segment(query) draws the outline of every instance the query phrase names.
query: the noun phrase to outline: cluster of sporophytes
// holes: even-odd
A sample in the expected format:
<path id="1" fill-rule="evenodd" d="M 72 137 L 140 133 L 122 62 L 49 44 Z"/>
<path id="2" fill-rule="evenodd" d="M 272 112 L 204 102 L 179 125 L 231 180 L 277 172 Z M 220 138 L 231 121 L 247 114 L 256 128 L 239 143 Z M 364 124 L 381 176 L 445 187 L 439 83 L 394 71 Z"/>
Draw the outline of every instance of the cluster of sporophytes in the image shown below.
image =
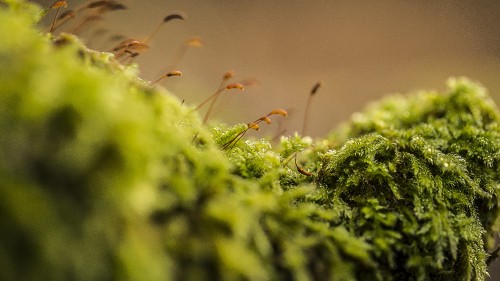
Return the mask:
<path id="1" fill-rule="evenodd" d="M 87 50 L 74 36 L 45 34 L 33 28 L 41 9 L 20 0 L 3 1 L 0 8 L 0 104 L 0 273 L 2 280 L 485 280 L 493 238 L 498 230 L 500 138 L 499 112 L 482 87 L 466 79 L 450 79 L 446 93 L 428 92 L 388 97 L 358 114 L 329 137 L 315 141 L 297 134 L 285 137 L 274 147 L 265 139 L 249 140 L 244 138 L 245 132 L 286 113 L 277 109 L 251 123 L 208 128 L 193 109 L 159 87 L 153 87 L 137 77 L 133 67 L 123 67 L 111 54 Z"/>

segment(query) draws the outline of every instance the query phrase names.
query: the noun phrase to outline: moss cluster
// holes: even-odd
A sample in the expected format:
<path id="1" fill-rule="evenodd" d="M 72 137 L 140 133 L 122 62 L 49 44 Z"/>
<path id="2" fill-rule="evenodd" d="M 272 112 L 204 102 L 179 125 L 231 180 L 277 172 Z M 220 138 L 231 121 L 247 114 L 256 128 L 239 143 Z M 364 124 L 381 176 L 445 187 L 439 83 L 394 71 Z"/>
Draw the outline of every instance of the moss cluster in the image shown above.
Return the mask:
<path id="1" fill-rule="evenodd" d="M 337 223 L 347 226 L 350 231 L 370 242 L 374 247 L 373 252 L 382 268 L 397 279 L 411 280 L 415 275 L 420 280 L 481 280 L 486 270 L 484 244 L 494 234 L 493 225 L 498 216 L 500 132 L 498 124 L 499 115 L 492 101 L 487 97 L 483 88 L 464 79 L 450 79 L 448 93 L 425 92 L 406 97 L 394 96 L 374 105 L 363 114 L 355 115 L 346 132 L 347 141 L 341 147 L 327 151 L 317 180 L 326 195 L 322 202 L 335 208 L 337 203 L 346 206 Z"/>
<path id="2" fill-rule="evenodd" d="M 449 93 L 424 92 L 416 95 L 391 97 L 354 116 L 351 122 L 332 137 L 316 141 L 296 135 L 284 138 L 275 148 L 266 140 L 241 140 L 229 149 L 220 149 L 222 145 L 239 134 L 246 126 L 205 128 L 190 108 L 160 88 L 152 88 L 136 76 L 134 68 L 120 66 L 111 55 L 86 49 L 75 37 L 45 35 L 33 28 L 41 10 L 21 0 L 2 1 L 0 5 L 0 36 L 5 39 L 0 45 L 0 249 L 0 279 L 10 280 L 485 280 L 488 242 L 497 230 L 498 211 L 500 143 L 499 112 L 480 86 L 463 79 L 450 80 Z M 309 173 L 298 173 L 295 160 L 298 166 Z"/>

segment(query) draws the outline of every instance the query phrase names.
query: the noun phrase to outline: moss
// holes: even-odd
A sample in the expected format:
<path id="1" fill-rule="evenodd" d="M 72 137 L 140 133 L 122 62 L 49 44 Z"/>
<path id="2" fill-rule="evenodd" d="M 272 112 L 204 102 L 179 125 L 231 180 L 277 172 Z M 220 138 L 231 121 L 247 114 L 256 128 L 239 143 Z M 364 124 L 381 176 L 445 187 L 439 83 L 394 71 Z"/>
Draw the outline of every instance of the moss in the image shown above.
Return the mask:
<path id="1" fill-rule="evenodd" d="M 109 54 L 88 50 L 73 35 L 48 36 L 33 28 L 42 10 L 23 1 L 9 0 L 0 4 L 0 35 L 5 39 L 0 46 L 0 243 L 0 275 L 7 280 L 391 280 L 485 280 L 487 247 L 497 229 L 499 180 L 499 114 L 483 88 L 465 79 L 451 79 L 448 94 L 426 92 L 408 96 L 389 97 L 359 114 L 333 137 L 313 141 L 309 138 L 296 135 L 284 138 L 275 148 L 267 140 L 241 140 L 226 149 L 220 148 L 248 127 L 244 124 L 206 129 L 192 110 L 162 88 L 152 88 L 136 76 L 135 68 L 122 66 Z M 309 172 L 299 174 L 297 167 Z"/>
<path id="2" fill-rule="evenodd" d="M 423 92 L 415 95 L 390 97 L 372 106 L 363 114 L 355 114 L 344 135 L 348 139 L 342 146 L 326 151 L 322 168 L 317 180 L 328 195 L 324 200 L 325 204 L 341 202 L 349 207 L 340 220 L 340 224 L 348 226 L 349 230 L 357 236 L 363 237 L 374 246 L 374 253 L 382 269 L 396 278 L 423 280 L 483 280 L 486 272 L 484 242 L 489 240 L 497 230 L 493 226 L 498 217 L 500 131 L 498 126 L 499 114 L 483 88 L 465 79 L 449 79 L 448 93 Z"/>

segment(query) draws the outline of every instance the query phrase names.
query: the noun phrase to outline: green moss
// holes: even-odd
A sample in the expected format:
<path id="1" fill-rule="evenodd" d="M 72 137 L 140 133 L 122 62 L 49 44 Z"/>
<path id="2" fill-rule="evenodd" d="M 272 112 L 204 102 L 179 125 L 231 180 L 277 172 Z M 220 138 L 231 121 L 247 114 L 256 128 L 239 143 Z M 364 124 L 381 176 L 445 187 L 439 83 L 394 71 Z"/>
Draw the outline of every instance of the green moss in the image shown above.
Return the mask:
<path id="1" fill-rule="evenodd" d="M 443 94 L 426 92 L 404 97 L 400 96 L 392 97 L 371 106 L 364 114 L 355 114 L 345 133 L 349 140 L 340 147 L 325 152 L 324 164 L 317 181 L 327 193 L 324 203 L 343 202 L 348 208 L 339 221 L 357 236 L 362 237 L 374 245 L 374 253 L 382 269 L 395 278 L 423 280 L 483 280 L 486 272 L 484 243 L 496 230 L 493 226 L 498 217 L 500 131 L 498 125 L 499 115 L 493 103 L 487 96 L 483 88 L 465 79 L 449 79 L 449 91 Z"/>
<path id="2" fill-rule="evenodd" d="M 136 76 L 135 69 L 121 66 L 110 54 L 88 50 L 75 37 L 44 35 L 32 27 L 41 13 L 34 5 L 12 0 L 0 3 L 0 36 L 5 39 L 0 45 L 0 249 L 0 274 L 4 280 L 427 280 L 483 280 L 486 275 L 487 244 L 497 230 L 499 179 L 499 113 L 480 86 L 464 79 L 451 80 L 448 94 L 424 92 L 416 95 L 391 97 L 354 116 L 350 123 L 334 137 L 316 141 L 296 135 L 282 139 L 276 148 L 265 140 L 240 140 L 226 149 L 220 148 L 247 128 L 246 124 L 208 129 L 202 126 L 199 117 L 172 95 L 159 88 L 152 88 Z M 298 166 L 308 173 L 298 173 L 295 158 Z"/>

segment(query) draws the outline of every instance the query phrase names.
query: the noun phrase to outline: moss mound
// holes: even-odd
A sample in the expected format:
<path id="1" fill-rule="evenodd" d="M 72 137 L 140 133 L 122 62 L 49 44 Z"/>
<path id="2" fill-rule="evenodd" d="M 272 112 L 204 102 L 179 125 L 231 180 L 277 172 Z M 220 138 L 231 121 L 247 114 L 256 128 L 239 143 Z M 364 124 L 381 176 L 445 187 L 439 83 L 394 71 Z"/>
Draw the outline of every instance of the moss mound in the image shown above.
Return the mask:
<path id="1" fill-rule="evenodd" d="M 333 137 L 316 141 L 296 135 L 284 138 L 276 148 L 265 140 L 241 140 L 228 150 L 220 147 L 243 131 L 247 126 L 205 128 L 191 109 L 160 88 L 152 88 L 136 76 L 134 69 L 121 66 L 110 54 L 88 50 L 72 35 L 45 35 L 33 28 L 41 10 L 27 2 L 10 0 L 0 4 L 0 33 L 5 40 L 0 44 L 0 233 L 0 274 L 4 280 L 393 280 L 483 280 L 487 273 L 487 251 L 498 217 L 499 167 L 499 112 L 480 86 L 463 79 L 450 80 L 449 92 L 444 94 L 426 92 L 409 96 L 390 97 L 358 115 Z M 295 156 L 300 168 L 308 173 L 300 173 L 294 165 Z"/>
<path id="2" fill-rule="evenodd" d="M 481 279 L 486 269 L 484 243 L 494 234 L 493 225 L 498 216 L 500 131 L 498 125 L 499 115 L 491 100 L 487 97 L 483 88 L 464 79 L 449 79 L 449 92 L 443 94 L 430 92 L 425 92 L 406 97 L 394 96 L 373 105 L 364 114 L 356 114 L 346 130 L 346 137 L 350 139 L 340 147 L 325 153 L 318 181 L 327 196 L 323 200 L 324 204 L 343 205 L 347 208 L 339 218 L 339 222 L 358 236 L 364 237 L 374 245 L 374 253 L 381 266 L 397 279 L 411 280 L 415 275 L 420 280 L 470 280 Z"/>

